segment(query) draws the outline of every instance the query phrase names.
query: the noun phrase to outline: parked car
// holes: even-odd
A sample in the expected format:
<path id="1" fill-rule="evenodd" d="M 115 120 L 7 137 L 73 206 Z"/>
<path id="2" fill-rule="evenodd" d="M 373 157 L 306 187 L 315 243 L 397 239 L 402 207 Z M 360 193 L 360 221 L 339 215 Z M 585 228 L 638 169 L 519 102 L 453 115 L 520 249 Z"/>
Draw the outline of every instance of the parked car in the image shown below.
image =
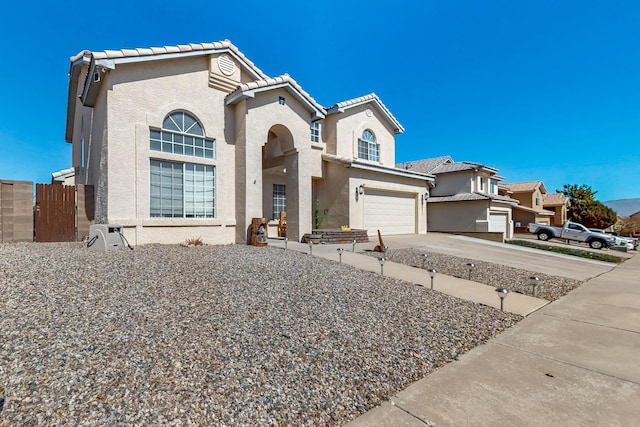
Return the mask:
<path id="1" fill-rule="evenodd" d="M 616 245 L 616 238 L 607 234 L 591 231 L 581 224 L 568 221 L 561 227 L 556 227 L 543 224 L 528 224 L 527 228 L 530 233 L 536 234 L 539 240 L 546 241 L 553 238 L 586 243 L 593 249 L 601 249 L 610 247 Z"/>
<path id="2" fill-rule="evenodd" d="M 637 249 L 638 245 L 639 245 L 640 239 L 633 237 L 620 236 L 616 233 L 611 231 L 607 231 L 602 229 L 593 228 L 589 228 L 590 231 L 607 234 L 616 237 L 616 245 L 626 245 L 628 250 L 633 250 Z"/>

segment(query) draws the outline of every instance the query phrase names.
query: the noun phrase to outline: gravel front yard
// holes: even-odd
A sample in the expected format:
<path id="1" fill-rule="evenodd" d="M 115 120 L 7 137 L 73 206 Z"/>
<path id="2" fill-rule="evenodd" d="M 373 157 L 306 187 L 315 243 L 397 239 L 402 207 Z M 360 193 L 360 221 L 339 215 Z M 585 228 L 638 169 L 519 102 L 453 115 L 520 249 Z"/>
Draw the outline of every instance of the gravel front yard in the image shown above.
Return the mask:
<path id="1" fill-rule="evenodd" d="M 105 253 L 88 252 L 83 244 L 68 243 L 37 244 L 0 244 L 0 426 L 33 425 L 341 425 L 374 407 L 417 380 L 519 321 L 521 317 L 457 299 L 425 288 L 308 255 L 269 247 L 259 248 L 240 245 L 191 247 L 153 245 Z"/>

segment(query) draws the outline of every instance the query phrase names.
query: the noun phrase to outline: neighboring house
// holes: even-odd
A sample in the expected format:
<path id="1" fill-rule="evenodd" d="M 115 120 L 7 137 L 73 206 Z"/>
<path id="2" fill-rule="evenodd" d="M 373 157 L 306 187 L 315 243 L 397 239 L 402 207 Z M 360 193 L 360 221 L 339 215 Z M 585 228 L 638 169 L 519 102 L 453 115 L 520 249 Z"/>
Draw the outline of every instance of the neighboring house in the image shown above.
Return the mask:
<path id="1" fill-rule="evenodd" d="M 562 225 L 566 221 L 568 200 L 562 193 L 548 194 L 542 181 L 531 181 L 529 182 L 512 183 L 508 184 L 502 183 L 499 189 L 500 193 L 518 200 L 519 204 L 513 207 L 513 217 L 516 232 L 524 232 L 528 223 L 534 223 L 550 225 Z"/>
<path id="2" fill-rule="evenodd" d="M 133 243 L 177 243 L 196 236 L 211 244 L 245 243 L 252 218 L 269 218 L 270 236 L 275 236 L 280 212 L 286 212 L 288 239 L 299 240 L 313 229 L 315 216 L 321 219 L 321 228 L 338 228 L 342 225 L 388 234 L 426 233 L 426 194 L 434 178 L 427 174 L 395 168 L 395 136 L 405 130 L 375 93 L 323 108 L 287 74 L 272 79 L 260 70 L 229 41 L 210 43 L 94 52 L 84 51 L 71 58 L 66 133 L 66 141 L 71 143 L 76 183 L 95 185 L 96 222 L 122 225 L 127 239 Z"/>
<path id="3" fill-rule="evenodd" d="M 633 228 L 634 228 L 633 235 L 635 237 L 640 237 L 640 211 L 637 212 L 630 215 L 630 220 L 635 222 Z"/>
<path id="4" fill-rule="evenodd" d="M 553 211 L 554 215 L 551 221 L 551 225 L 556 226 L 562 226 L 567 221 L 568 209 L 570 201 L 563 193 L 552 193 L 550 194 L 545 194 L 543 197 L 543 208 L 546 210 Z"/>
<path id="5" fill-rule="evenodd" d="M 415 171 L 434 175 L 436 180 L 434 188 L 430 190 L 430 194 L 428 198 L 428 214 L 427 227 L 429 231 L 476 233 L 502 233 L 504 239 L 512 238 L 513 234 L 512 208 L 518 201 L 498 194 L 498 183 L 504 179 L 497 175 L 496 169 L 478 163 L 468 162 L 454 162 L 450 156 L 439 157 L 401 163 L 396 166 L 409 171 Z"/>

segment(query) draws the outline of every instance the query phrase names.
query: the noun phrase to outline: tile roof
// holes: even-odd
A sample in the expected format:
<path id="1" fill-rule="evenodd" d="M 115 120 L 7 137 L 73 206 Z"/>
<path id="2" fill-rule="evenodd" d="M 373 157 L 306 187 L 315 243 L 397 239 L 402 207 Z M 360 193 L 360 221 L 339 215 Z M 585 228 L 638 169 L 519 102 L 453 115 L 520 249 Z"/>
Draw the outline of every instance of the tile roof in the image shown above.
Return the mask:
<path id="1" fill-rule="evenodd" d="M 517 205 L 512 208 L 519 210 L 531 213 L 533 213 L 540 216 L 554 216 L 555 212 L 543 209 L 539 210 L 534 209 L 529 207 L 520 205 Z"/>
<path id="2" fill-rule="evenodd" d="M 282 75 L 274 78 L 268 78 L 264 80 L 258 80 L 241 84 L 232 92 L 227 95 L 227 99 L 233 98 L 241 93 L 250 91 L 261 90 L 267 90 L 273 86 L 279 86 L 285 84 L 289 84 L 308 102 L 312 105 L 324 115 L 326 115 L 326 110 L 309 94 L 291 77 L 287 74 Z"/>
<path id="3" fill-rule="evenodd" d="M 95 51 L 84 50 L 73 56 L 70 59 L 72 63 L 84 58 L 90 61 L 91 57 L 97 60 L 104 59 L 130 58 L 133 57 L 149 57 L 158 55 L 173 54 L 192 52 L 202 52 L 203 54 L 207 51 L 216 50 L 228 50 L 232 52 L 248 66 L 263 78 L 269 78 L 234 45 L 228 39 L 223 41 L 204 43 L 193 43 L 182 45 L 176 45 L 156 47 L 128 49 Z"/>
<path id="4" fill-rule="evenodd" d="M 400 133 L 404 132 L 404 128 L 390 111 L 375 93 L 370 93 L 370 94 L 337 103 L 331 106 L 326 108 L 328 114 L 337 113 L 356 106 L 368 103 L 374 103 L 388 118 L 392 122 L 396 128 L 396 132 Z"/>
<path id="5" fill-rule="evenodd" d="M 504 187 L 510 191 L 514 193 L 526 192 L 530 192 L 535 191 L 538 187 L 542 187 L 542 191 L 546 193 L 546 189 L 544 189 L 544 184 L 540 181 L 529 181 L 531 182 L 510 183 L 504 183 L 500 185 Z"/>
<path id="6" fill-rule="evenodd" d="M 473 164 L 465 162 L 456 162 L 452 163 L 445 163 L 440 165 L 431 172 L 435 174 L 444 173 L 456 172 L 460 171 L 473 170 L 477 169 L 481 165 Z"/>
<path id="7" fill-rule="evenodd" d="M 453 163 L 453 159 L 449 156 L 443 156 L 439 157 L 425 159 L 400 163 L 395 166 L 398 168 L 415 171 L 425 173 L 431 173 L 435 169 L 442 164 L 447 163 Z"/>
<path id="8" fill-rule="evenodd" d="M 425 179 L 432 181 L 434 180 L 433 175 L 411 170 L 406 170 L 401 168 L 384 166 L 380 165 L 375 165 L 352 158 L 343 156 L 338 156 L 331 154 L 323 153 L 321 157 L 324 160 L 336 163 L 340 163 L 350 167 L 371 168 L 384 173 L 400 174 L 406 176 L 412 176 L 416 178 Z"/>
<path id="9" fill-rule="evenodd" d="M 519 201 L 515 199 L 510 198 L 506 196 L 474 192 L 472 193 L 461 193 L 449 196 L 432 196 L 427 199 L 429 203 L 452 202 L 486 200 L 491 200 L 503 202 L 507 202 L 513 204 L 519 203 Z"/>
<path id="10" fill-rule="evenodd" d="M 562 193 L 554 193 L 552 194 L 545 194 L 543 197 L 543 207 L 544 205 L 551 206 L 556 206 L 565 204 L 568 202 L 568 198 Z"/>

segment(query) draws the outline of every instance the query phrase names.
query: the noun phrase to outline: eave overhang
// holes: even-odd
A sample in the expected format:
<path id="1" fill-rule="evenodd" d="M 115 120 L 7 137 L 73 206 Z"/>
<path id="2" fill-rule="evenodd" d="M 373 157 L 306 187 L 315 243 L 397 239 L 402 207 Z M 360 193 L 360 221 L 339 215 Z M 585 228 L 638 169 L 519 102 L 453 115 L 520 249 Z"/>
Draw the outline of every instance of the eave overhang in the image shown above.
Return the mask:
<path id="1" fill-rule="evenodd" d="M 225 101 L 225 105 L 234 105 L 244 100 L 255 97 L 258 93 L 266 92 L 277 89 L 284 89 L 293 96 L 294 96 L 296 100 L 306 107 L 311 114 L 312 121 L 313 121 L 325 118 L 326 114 L 323 110 L 319 108 L 305 96 L 289 81 L 285 80 L 280 82 L 263 86 L 246 88 L 242 85 L 228 95 Z"/>
<path id="2" fill-rule="evenodd" d="M 434 188 L 435 177 L 431 175 L 419 172 L 411 172 L 404 169 L 401 169 L 361 162 L 356 159 L 350 159 L 327 154 L 322 154 L 322 160 L 339 164 L 347 168 L 366 170 L 396 176 L 426 181 L 430 188 Z"/>
<path id="3" fill-rule="evenodd" d="M 349 109 L 366 104 L 373 104 L 377 109 L 387 120 L 391 124 L 395 134 L 403 133 L 405 129 L 391 113 L 389 110 L 374 93 L 363 97 L 337 104 L 331 107 L 327 108 L 327 115 L 333 114 L 342 113 Z"/>

